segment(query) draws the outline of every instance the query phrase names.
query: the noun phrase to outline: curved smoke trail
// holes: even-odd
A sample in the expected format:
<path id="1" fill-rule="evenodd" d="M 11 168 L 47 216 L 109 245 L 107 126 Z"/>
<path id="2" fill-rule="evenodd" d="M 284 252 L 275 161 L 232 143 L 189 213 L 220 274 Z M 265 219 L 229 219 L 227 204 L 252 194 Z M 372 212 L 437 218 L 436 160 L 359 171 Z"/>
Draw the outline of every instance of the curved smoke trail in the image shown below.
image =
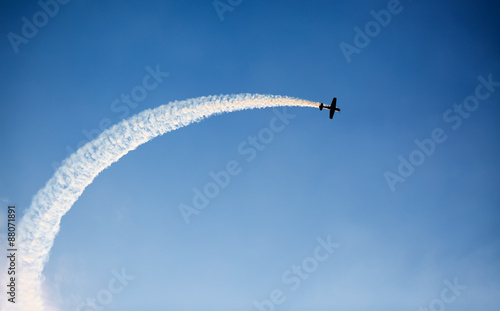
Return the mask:
<path id="1" fill-rule="evenodd" d="M 22 293 L 21 304 L 16 303 L 22 310 L 39 311 L 43 310 L 41 287 L 43 279 L 42 271 L 49 258 L 49 253 L 59 229 L 62 216 L 68 211 L 84 190 L 94 179 L 99 173 L 130 151 L 158 136 L 203 119 L 212 115 L 241 110 L 259 108 L 287 106 L 318 107 L 316 103 L 288 97 L 265 95 L 240 94 L 203 97 L 173 102 L 154 109 L 148 109 L 107 129 L 101 135 L 78 150 L 67 158 L 49 181 L 34 197 L 30 207 L 20 223 L 19 238 L 23 247 L 19 258 L 19 265 L 21 269 L 18 293 Z"/>

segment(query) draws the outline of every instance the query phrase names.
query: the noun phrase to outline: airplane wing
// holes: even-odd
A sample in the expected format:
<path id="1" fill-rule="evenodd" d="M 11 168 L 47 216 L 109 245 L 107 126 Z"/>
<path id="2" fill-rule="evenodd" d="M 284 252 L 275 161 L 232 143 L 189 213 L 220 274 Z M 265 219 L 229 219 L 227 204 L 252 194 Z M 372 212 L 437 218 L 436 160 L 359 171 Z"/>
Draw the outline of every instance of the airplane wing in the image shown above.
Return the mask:
<path id="1" fill-rule="evenodd" d="M 335 110 L 337 108 L 336 105 L 337 99 L 335 96 L 332 101 L 331 106 L 332 110 Z"/>
<path id="2" fill-rule="evenodd" d="M 336 110 L 332 108 L 331 110 L 330 108 L 330 114 L 329 115 L 330 119 L 332 119 L 334 115 L 335 111 Z"/>

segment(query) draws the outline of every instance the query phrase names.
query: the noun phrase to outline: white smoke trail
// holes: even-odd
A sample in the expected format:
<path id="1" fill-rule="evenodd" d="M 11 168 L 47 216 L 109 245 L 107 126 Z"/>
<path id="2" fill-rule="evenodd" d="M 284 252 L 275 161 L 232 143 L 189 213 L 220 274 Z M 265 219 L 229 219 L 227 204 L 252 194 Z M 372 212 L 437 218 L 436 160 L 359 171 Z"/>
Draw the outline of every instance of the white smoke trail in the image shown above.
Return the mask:
<path id="1" fill-rule="evenodd" d="M 286 106 L 319 107 L 317 103 L 288 97 L 265 95 L 240 94 L 203 97 L 173 102 L 154 109 L 149 109 L 142 112 L 109 128 L 98 137 L 81 148 L 67 158 L 49 181 L 34 197 L 30 207 L 20 223 L 19 232 L 19 239 L 22 246 L 19 255 L 20 278 L 18 292 L 21 300 L 16 303 L 18 310 L 29 311 L 43 311 L 43 304 L 41 292 L 41 284 L 43 280 L 42 270 L 49 258 L 49 253 L 59 229 L 61 218 L 68 211 L 84 190 L 100 172 L 132 150 L 158 136 L 168 132 L 201 120 L 212 115 L 241 110 L 259 108 Z"/>

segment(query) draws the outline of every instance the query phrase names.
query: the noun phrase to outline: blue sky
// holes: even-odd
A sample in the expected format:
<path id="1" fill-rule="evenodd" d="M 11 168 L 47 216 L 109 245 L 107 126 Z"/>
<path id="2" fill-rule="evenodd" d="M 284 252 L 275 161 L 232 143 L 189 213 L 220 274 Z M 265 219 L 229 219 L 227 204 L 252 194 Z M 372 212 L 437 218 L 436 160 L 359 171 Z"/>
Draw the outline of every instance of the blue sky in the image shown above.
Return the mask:
<path id="1" fill-rule="evenodd" d="M 29 208 L 32 197 L 54 173 L 53 164 L 61 161 L 87 139 L 84 132 L 99 133 L 99 123 L 118 123 L 123 116 L 111 103 L 141 84 L 150 67 L 168 73 L 128 115 L 172 101 L 214 94 L 255 93 L 285 95 L 328 104 L 335 95 L 342 112 L 329 121 L 327 113 L 305 108 L 287 108 L 295 117 L 250 163 L 237 151 L 240 144 L 269 126 L 274 109 L 238 112 L 218 116 L 159 137 L 130 153 L 99 175 L 64 218 L 45 271 L 45 291 L 53 310 L 73 310 L 104 293 L 118 270 L 135 277 L 105 305 L 103 310 L 260 310 L 253 302 L 269 300 L 274 289 L 283 292 L 275 310 L 414 310 L 444 306 L 448 310 L 498 310 L 500 285 L 499 194 L 499 88 L 481 88 L 482 95 L 492 93 L 464 117 L 453 110 L 482 85 L 478 77 L 500 81 L 498 4 L 493 1 L 401 1 L 389 23 L 348 61 L 339 46 L 343 42 L 355 46 L 355 27 L 362 29 L 375 18 L 369 12 L 385 10 L 392 1 L 243 1 L 220 18 L 211 1 L 130 1 L 86 2 L 71 0 L 16 52 L 7 37 L 10 32 L 22 35 L 23 16 L 30 20 L 42 7 L 35 1 L 5 1 L 0 4 L 0 23 L 4 39 L 0 41 L 1 82 L 0 131 L 0 199 L 4 207 L 13 203 L 21 210 Z M 192 202 L 193 188 L 202 189 L 211 179 L 208 173 L 222 171 L 230 160 L 238 161 L 242 171 L 187 225 L 178 206 Z M 411 174 L 391 189 L 384 176 L 388 171 L 397 174 L 401 156 L 406 160 L 419 149 L 414 140 L 428 140 L 437 128 L 446 136 Z M 302 266 L 327 237 L 340 245 L 293 290 L 281 277 L 294 265 Z M 442 292 L 456 279 L 467 288 L 451 303 L 444 302 Z M 5 238 L 6 212 L 2 212 L 0 229 Z"/>

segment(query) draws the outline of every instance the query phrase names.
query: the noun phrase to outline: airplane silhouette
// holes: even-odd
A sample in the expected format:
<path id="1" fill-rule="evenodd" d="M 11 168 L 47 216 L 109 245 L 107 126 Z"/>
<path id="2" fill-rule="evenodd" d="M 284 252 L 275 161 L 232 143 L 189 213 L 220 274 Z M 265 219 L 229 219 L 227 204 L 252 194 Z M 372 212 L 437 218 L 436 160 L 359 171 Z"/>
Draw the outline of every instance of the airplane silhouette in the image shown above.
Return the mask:
<path id="1" fill-rule="evenodd" d="M 322 111 L 324 107 L 325 108 L 330 110 L 329 118 L 332 119 L 334 115 L 335 111 L 340 111 L 340 108 L 337 108 L 336 105 L 337 98 L 335 97 L 334 97 L 330 106 L 326 105 L 325 106 L 322 102 L 319 107 Z"/>

